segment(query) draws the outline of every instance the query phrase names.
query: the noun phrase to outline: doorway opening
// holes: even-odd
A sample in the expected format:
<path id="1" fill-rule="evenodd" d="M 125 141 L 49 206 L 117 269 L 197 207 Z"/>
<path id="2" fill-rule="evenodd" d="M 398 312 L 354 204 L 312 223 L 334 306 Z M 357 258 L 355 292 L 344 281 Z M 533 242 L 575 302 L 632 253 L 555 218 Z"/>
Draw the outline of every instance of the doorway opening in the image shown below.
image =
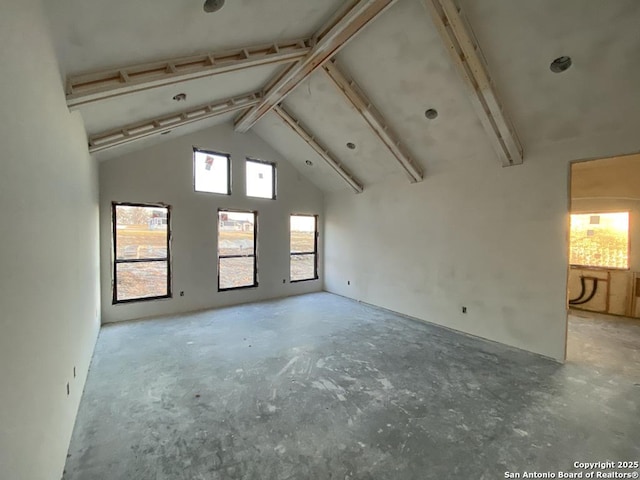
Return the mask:
<path id="1" fill-rule="evenodd" d="M 566 361 L 621 371 L 632 369 L 640 373 L 640 274 L 640 154 L 571 163 L 569 259 L 567 289 L 568 319 Z"/>

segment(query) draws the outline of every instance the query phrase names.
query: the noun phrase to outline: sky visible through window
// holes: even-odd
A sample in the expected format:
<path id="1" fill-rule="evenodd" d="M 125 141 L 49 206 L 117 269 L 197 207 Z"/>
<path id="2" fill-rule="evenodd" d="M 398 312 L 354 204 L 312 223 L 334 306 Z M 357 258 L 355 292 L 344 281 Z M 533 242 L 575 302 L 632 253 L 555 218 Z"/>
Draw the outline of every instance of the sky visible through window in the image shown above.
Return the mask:
<path id="1" fill-rule="evenodd" d="M 275 197 L 273 178 L 274 170 L 275 170 L 272 164 L 261 163 L 248 160 L 246 163 L 246 194 L 251 197 L 266 198 L 270 199 Z"/>
<path id="2" fill-rule="evenodd" d="M 311 216 L 305 216 L 291 215 L 291 231 L 308 232 L 315 232 L 315 217 Z"/>
<path id="3" fill-rule="evenodd" d="M 194 151 L 194 165 L 195 187 L 196 191 L 212 193 L 229 194 L 228 157 L 200 151 Z"/>

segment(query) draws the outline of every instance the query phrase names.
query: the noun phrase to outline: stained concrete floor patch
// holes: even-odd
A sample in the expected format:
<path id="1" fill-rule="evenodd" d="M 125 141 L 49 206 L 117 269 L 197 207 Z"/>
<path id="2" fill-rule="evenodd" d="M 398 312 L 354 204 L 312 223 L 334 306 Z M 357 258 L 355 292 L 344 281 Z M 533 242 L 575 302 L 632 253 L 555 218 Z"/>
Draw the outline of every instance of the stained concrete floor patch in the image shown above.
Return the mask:
<path id="1" fill-rule="evenodd" d="M 462 335 L 329 294 L 322 293 L 167 318 L 111 325 L 102 329 L 78 415 L 63 479 L 67 480 L 162 479 L 489 479 L 504 478 L 505 471 L 573 471 L 573 461 L 640 460 L 639 391 L 633 370 L 620 371 L 570 361 L 564 366 L 531 354 Z"/>

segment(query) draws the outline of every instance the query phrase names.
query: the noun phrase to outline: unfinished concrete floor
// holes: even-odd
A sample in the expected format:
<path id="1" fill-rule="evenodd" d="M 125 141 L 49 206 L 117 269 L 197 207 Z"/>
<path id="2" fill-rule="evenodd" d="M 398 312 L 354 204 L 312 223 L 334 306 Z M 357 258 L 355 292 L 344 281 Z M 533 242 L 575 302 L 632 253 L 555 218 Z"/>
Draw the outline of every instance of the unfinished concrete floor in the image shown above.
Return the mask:
<path id="1" fill-rule="evenodd" d="M 635 319 L 582 311 L 571 311 L 569 318 L 569 323 L 567 349 L 567 362 L 590 366 L 597 370 L 617 372 L 636 379 L 640 383 L 640 319 Z"/>
<path id="2" fill-rule="evenodd" d="M 576 361 L 561 365 L 538 356 L 458 334 L 326 293 L 322 293 L 167 318 L 105 326 L 101 332 L 74 431 L 64 476 L 65 480 L 290 479 L 503 479 L 506 471 L 573 471 L 574 461 L 640 460 L 640 378 L 615 368 L 596 368 Z"/>

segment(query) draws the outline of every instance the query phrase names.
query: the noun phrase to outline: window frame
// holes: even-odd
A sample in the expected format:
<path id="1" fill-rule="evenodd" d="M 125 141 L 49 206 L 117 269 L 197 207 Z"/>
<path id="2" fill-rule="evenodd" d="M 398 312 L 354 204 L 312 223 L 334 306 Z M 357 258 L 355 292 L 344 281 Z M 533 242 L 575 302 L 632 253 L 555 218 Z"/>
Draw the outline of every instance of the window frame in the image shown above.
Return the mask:
<path id="1" fill-rule="evenodd" d="M 216 217 L 217 223 L 217 292 L 223 292 L 246 289 L 255 288 L 259 287 L 258 274 L 258 252 L 257 248 L 258 230 L 258 211 L 252 210 L 241 210 L 218 208 Z M 254 214 L 253 233 L 253 255 L 220 255 L 220 213 L 239 213 Z M 253 284 L 234 287 L 221 288 L 220 283 L 220 258 L 251 258 L 252 256 L 254 260 L 253 265 Z"/>
<path id="2" fill-rule="evenodd" d="M 626 209 L 621 210 L 615 209 L 617 210 L 601 211 L 594 211 L 590 210 L 586 211 L 578 210 L 569 212 L 569 263 L 569 267 L 572 269 L 594 270 L 605 271 L 609 270 L 616 271 L 630 271 L 631 269 L 630 255 L 631 237 L 631 227 L 632 215 L 630 210 Z M 627 213 L 628 217 L 626 254 L 627 258 L 627 267 L 616 267 L 600 266 L 576 264 L 570 262 L 572 241 L 571 232 L 571 223 L 573 215 L 582 215 L 599 216 L 615 213 Z"/>
<path id="3" fill-rule="evenodd" d="M 274 162 L 258 159 L 251 157 L 245 157 L 245 194 L 248 198 L 268 200 L 277 200 L 277 166 L 276 162 Z M 248 193 L 247 171 L 246 166 L 249 163 L 255 163 L 272 166 L 272 197 L 267 197 L 253 196 Z"/>
<path id="4" fill-rule="evenodd" d="M 117 202 L 113 201 L 111 210 L 112 218 L 112 305 L 156 300 L 172 298 L 172 276 L 171 253 L 171 241 L 172 237 L 171 220 L 171 206 L 163 203 L 154 203 Z M 162 208 L 167 210 L 167 256 L 164 258 L 140 259 L 117 259 L 117 222 L 116 211 L 118 206 L 132 207 L 155 208 Z M 167 291 L 166 295 L 147 297 L 142 297 L 118 300 L 117 284 L 117 265 L 131 263 L 146 263 L 159 262 L 163 261 L 167 263 Z"/>
<path id="5" fill-rule="evenodd" d="M 194 192 L 209 195 L 219 195 L 230 196 L 232 193 L 232 166 L 231 155 L 227 153 L 219 152 L 212 150 L 203 149 L 195 146 L 193 146 L 192 164 L 193 178 L 193 186 Z M 196 189 L 196 153 L 201 153 L 218 156 L 219 157 L 226 157 L 227 161 L 227 193 L 213 192 L 205 191 Z"/>
<path id="6" fill-rule="evenodd" d="M 289 226 L 290 253 L 289 256 L 290 261 L 289 276 L 289 283 L 297 283 L 309 281 L 314 281 L 319 279 L 318 270 L 318 247 L 319 241 L 318 214 L 309 214 L 291 213 L 289 219 L 290 219 Z M 314 217 L 314 252 L 291 252 L 291 217 Z M 314 255 L 314 276 L 309 278 L 294 280 L 291 279 L 291 261 L 293 256 L 301 256 L 304 255 Z"/>

